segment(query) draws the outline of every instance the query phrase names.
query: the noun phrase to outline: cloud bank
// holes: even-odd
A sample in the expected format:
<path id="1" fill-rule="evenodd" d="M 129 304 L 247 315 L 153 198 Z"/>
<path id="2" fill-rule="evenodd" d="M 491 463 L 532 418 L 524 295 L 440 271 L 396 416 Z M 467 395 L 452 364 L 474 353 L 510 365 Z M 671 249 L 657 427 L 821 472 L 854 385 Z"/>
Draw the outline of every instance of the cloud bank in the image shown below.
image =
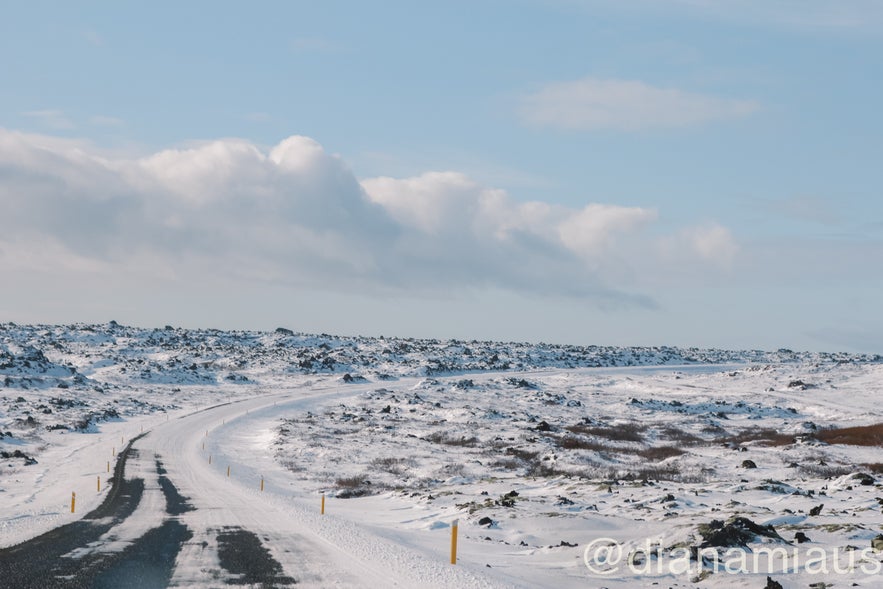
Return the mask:
<path id="1" fill-rule="evenodd" d="M 187 281 L 208 277 L 371 293 L 445 291 L 491 287 L 525 293 L 562 295 L 602 300 L 647 301 L 639 296 L 624 295 L 608 278 L 620 272 L 631 256 L 652 256 L 659 240 L 646 234 L 658 216 L 654 209 L 594 203 L 576 209 L 541 201 L 517 202 L 502 190 L 483 186 L 458 172 L 429 172 L 416 177 L 356 179 L 345 162 L 308 137 L 292 136 L 267 150 L 243 140 L 225 139 L 160 152 L 134 159 L 102 152 L 85 143 L 0 129 L 0 271 L 13 274 L 23 269 L 60 270 L 94 276 L 135 268 L 140 275 Z M 701 258 L 731 257 L 736 252 L 726 229 L 714 225 L 708 230 L 684 228 L 686 237 L 671 242 Z M 628 257 L 621 252 L 622 243 L 628 242 Z"/>

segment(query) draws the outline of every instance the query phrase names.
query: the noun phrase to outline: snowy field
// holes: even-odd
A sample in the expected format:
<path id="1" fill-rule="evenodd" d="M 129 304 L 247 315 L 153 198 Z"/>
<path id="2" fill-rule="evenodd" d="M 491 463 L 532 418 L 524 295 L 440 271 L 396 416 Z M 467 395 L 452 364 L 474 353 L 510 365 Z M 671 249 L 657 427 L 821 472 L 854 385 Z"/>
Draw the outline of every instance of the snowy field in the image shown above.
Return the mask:
<path id="1" fill-rule="evenodd" d="M 123 551 L 164 521 L 163 477 L 173 482 L 189 506 L 176 515 L 192 535 L 175 558 L 172 586 L 213 586 L 237 579 L 220 564 L 225 528 L 254 529 L 281 569 L 279 586 L 291 580 L 302 586 L 502 587 L 763 587 L 769 576 L 784 587 L 881 586 L 883 553 L 870 548 L 882 531 L 883 364 L 879 356 L 658 348 L 615 348 L 308 336 L 280 329 L 273 333 L 133 329 L 113 324 L 97 326 L 0 326 L 0 546 L 10 546 L 80 517 L 101 502 L 108 488 L 96 489 L 122 447 L 143 432 L 125 476 L 145 480 L 145 491 L 132 517 L 110 529 L 95 546 L 64 556 L 76 560 L 90 551 Z M 448 564 L 452 521 L 459 520 L 458 566 Z M 70 514 L 71 492 L 77 492 L 77 513 Z M 327 514 L 318 514 L 323 492 Z"/>

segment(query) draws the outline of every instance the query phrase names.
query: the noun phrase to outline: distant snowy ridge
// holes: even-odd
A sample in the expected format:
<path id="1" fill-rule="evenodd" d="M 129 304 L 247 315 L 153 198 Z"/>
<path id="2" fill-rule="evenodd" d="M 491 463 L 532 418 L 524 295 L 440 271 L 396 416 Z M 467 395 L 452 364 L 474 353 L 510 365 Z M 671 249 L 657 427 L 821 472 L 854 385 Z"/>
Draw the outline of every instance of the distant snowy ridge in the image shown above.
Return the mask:
<path id="1" fill-rule="evenodd" d="M 223 381 L 249 383 L 249 374 L 271 371 L 298 374 L 364 374 L 379 379 L 409 376 L 447 375 L 467 372 L 602 367 L 667 366 L 697 364 L 865 363 L 880 363 L 882 356 L 863 354 L 744 350 L 740 351 L 659 346 L 633 347 L 558 345 L 554 344 L 347 336 L 302 334 L 282 327 L 273 332 L 200 330 L 173 328 L 151 329 L 128 327 L 112 322 L 100 325 L 32 325 L 0 324 L 0 385 L 10 388 L 34 388 L 79 386 L 92 387 L 101 383 L 137 382 L 161 384 L 211 384 Z"/>

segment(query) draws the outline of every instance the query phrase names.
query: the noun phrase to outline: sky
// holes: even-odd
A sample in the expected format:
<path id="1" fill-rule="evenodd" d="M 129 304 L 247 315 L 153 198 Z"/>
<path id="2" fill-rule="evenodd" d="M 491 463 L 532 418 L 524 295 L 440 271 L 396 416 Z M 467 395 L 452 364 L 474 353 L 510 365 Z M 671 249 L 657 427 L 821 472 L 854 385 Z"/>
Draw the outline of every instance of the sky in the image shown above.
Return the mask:
<path id="1" fill-rule="evenodd" d="M 60 323 L 116 321 L 132 325 L 264 329 L 282 326 L 305 332 L 612 345 L 665 345 L 883 353 L 883 113 L 883 4 L 874 0 L 486 0 L 431 2 L 35 2 L 4 5 L 0 31 L 0 322 Z"/>

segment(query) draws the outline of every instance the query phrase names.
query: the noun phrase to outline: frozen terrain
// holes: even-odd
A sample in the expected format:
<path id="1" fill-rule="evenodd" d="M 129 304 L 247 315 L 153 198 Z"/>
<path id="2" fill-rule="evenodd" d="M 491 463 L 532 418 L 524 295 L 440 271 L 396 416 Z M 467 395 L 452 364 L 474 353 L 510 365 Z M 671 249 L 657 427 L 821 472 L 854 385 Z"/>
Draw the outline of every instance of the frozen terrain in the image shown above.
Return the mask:
<path id="1" fill-rule="evenodd" d="M 89 520 L 96 537 L 58 556 L 57 577 L 68 562 L 94 563 L 106 583 L 150 547 L 147 539 L 167 534 L 177 542 L 161 584 L 184 586 L 251 585 L 453 587 L 763 587 L 769 576 L 784 587 L 881 586 L 883 553 L 869 549 L 882 530 L 883 358 L 864 355 L 656 348 L 620 348 L 302 335 L 283 329 L 270 333 L 129 328 L 112 323 L 92 326 L 0 326 L 0 547 L 9 547 L 80 519 L 108 497 L 107 479 L 120 451 L 131 443 L 124 477 L 142 487 L 127 516 Z M 231 549 L 250 550 L 267 564 L 262 578 L 236 564 Z M 450 523 L 459 519 L 458 566 L 449 565 Z M 790 561 L 750 562 L 773 548 Z M 77 492 L 76 513 L 70 512 L 71 492 Z M 324 492 L 327 514 L 318 514 Z"/>

